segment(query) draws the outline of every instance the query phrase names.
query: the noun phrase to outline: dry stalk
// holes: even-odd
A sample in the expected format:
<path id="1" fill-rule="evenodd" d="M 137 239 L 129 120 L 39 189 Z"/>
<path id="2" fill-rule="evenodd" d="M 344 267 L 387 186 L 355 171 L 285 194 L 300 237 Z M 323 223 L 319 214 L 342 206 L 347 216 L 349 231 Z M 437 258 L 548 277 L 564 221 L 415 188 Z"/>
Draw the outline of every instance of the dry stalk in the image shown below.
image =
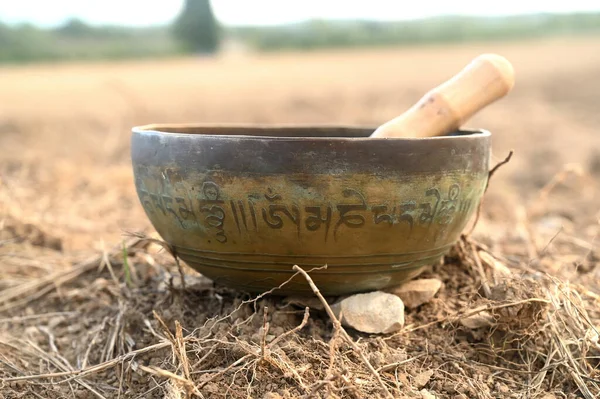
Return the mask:
<path id="1" fill-rule="evenodd" d="M 302 274 L 307 281 L 313 292 L 319 299 L 323 305 L 334 326 L 338 329 L 346 341 L 351 345 L 353 349 L 363 362 L 372 375 L 374 376 L 388 397 L 393 398 L 392 395 L 378 373 L 371 364 L 362 351 L 343 328 L 339 320 L 335 316 L 330 306 L 320 292 L 320 291 L 306 271 L 305 271 L 297 265 L 294 265 L 293 270 Z"/>
<path id="2" fill-rule="evenodd" d="M 308 399 L 316 397 L 318 391 L 325 386 L 329 387 L 328 388 L 328 393 L 327 398 L 332 398 L 333 396 L 331 392 L 332 385 L 335 380 L 339 379 L 340 376 L 337 374 L 331 374 L 323 380 L 318 381 L 313 384 L 309 394 L 303 396 L 303 399 Z"/>
<path id="3" fill-rule="evenodd" d="M 290 372 L 298 382 L 301 388 L 306 391 L 308 390 L 299 374 L 293 367 L 288 365 L 284 362 L 273 357 L 278 355 L 273 353 L 273 348 L 280 342 L 301 329 L 307 324 L 310 314 L 309 309 L 307 306 L 302 321 L 299 325 L 277 337 L 267 345 L 264 337 L 268 331 L 267 314 L 266 308 L 263 320 L 263 332 L 260 346 L 256 351 L 254 347 L 248 345 L 244 342 L 237 339 L 234 343 L 215 339 L 199 339 L 203 343 L 216 343 L 224 345 L 234 345 L 238 346 L 244 350 L 246 354 L 224 368 L 219 370 L 203 370 L 203 372 L 212 372 L 217 371 L 214 375 L 199 384 L 195 389 L 201 389 L 207 384 L 220 378 L 238 366 L 245 368 L 251 367 L 255 368 L 258 362 L 262 361 L 266 361 L 284 373 Z M 174 357 L 177 357 L 182 366 L 184 377 L 176 376 L 181 380 L 191 381 L 191 375 L 198 372 L 191 372 L 185 348 L 185 343 L 191 336 L 183 337 L 180 324 L 176 321 L 176 333 L 174 337 L 162 319 L 155 312 L 155 317 L 163 329 L 174 350 Z M 209 352 L 200 359 L 194 366 L 200 364 L 216 349 L 214 344 Z"/>
<path id="4" fill-rule="evenodd" d="M 119 301 L 119 312 L 115 320 L 115 324 L 110 335 L 110 339 L 106 342 L 106 346 L 104 352 L 103 361 L 107 361 L 113 358 L 116 349 L 117 343 L 117 339 L 121 332 L 123 327 L 122 323 L 122 319 L 125 313 L 125 309 L 122 301 Z"/>
<path id="5" fill-rule="evenodd" d="M 234 314 L 240 310 L 244 305 L 249 304 L 253 304 L 255 313 L 257 312 L 256 305 L 257 302 L 264 297 L 273 293 L 282 288 L 294 279 L 294 278 L 301 273 L 296 272 L 289 278 L 280 284 L 280 285 L 258 295 L 252 299 L 242 301 L 236 308 L 226 315 L 222 317 L 218 318 L 215 317 L 207 319 L 205 323 L 199 328 L 205 327 L 212 321 L 213 323 L 208 333 L 209 337 L 212 334 L 214 326 L 230 318 Z M 325 265 L 320 267 L 314 267 L 309 271 L 321 270 L 327 267 Z M 250 320 L 254 316 L 250 316 L 244 323 Z"/>
<path id="6" fill-rule="evenodd" d="M 255 355 L 251 353 L 240 358 L 209 378 L 198 385 L 198 389 L 200 389 L 210 382 L 211 382 L 227 373 L 228 371 L 250 359 Z"/>
<path id="7" fill-rule="evenodd" d="M 578 177 L 585 177 L 586 175 L 581 166 L 577 164 L 567 164 L 563 166 L 562 170 L 555 174 L 546 184 L 540 191 L 538 197 L 539 202 L 535 202 L 543 205 L 547 200 L 551 191 L 555 189 L 558 185 L 566 181 L 569 175 L 573 174 Z"/>
<path id="8" fill-rule="evenodd" d="M 261 337 L 261 353 L 260 351 L 261 360 L 265 360 L 266 337 L 268 332 L 269 325 L 268 320 L 268 307 L 266 306 L 264 307 L 263 316 L 263 329 Z"/>
<path id="9" fill-rule="evenodd" d="M 3 291 L 0 295 L 0 303 L 5 304 L 0 308 L 0 312 L 8 310 L 16 306 L 23 306 L 55 289 L 55 288 L 71 281 L 83 274 L 93 270 L 101 264 L 105 255 L 103 254 L 91 257 L 68 270 L 55 272 L 35 280 L 30 281 Z M 128 250 L 139 246 L 144 241 L 138 238 L 130 239 L 125 245 Z M 118 246 L 109 252 L 110 257 L 118 257 L 122 252 L 122 247 Z M 20 301 L 16 302 L 15 299 L 25 297 Z"/>
<path id="10" fill-rule="evenodd" d="M 0 319 L 0 324 L 5 323 L 14 323 L 47 318 L 51 318 L 59 316 L 77 316 L 81 313 L 74 311 L 69 312 L 50 312 L 41 314 L 37 314 L 24 316 L 17 316 L 9 318 Z"/>
<path id="11" fill-rule="evenodd" d="M 459 319 L 467 318 L 485 311 L 490 312 L 506 308 L 513 307 L 530 303 L 536 303 L 551 304 L 551 301 L 546 299 L 540 298 L 529 298 L 524 300 L 513 301 L 496 305 L 490 304 L 479 307 L 471 311 L 455 316 L 458 320 Z"/>
<path id="12" fill-rule="evenodd" d="M 381 372 L 389 370 L 396 368 L 405 364 L 407 364 L 422 357 L 428 356 L 426 355 L 428 354 L 424 353 L 419 355 L 418 355 L 400 362 L 397 362 L 385 365 L 381 367 L 376 370 L 377 372 Z"/>
<path id="13" fill-rule="evenodd" d="M 332 377 L 334 373 L 333 373 L 336 357 L 335 355 L 340 334 L 340 329 L 337 328 L 338 324 L 334 324 L 334 333 L 330 341 L 329 346 L 329 361 L 328 376 Z M 328 398 L 331 394 L 331 380 L 327 385 L 327 394 Z M 338 321 L 340 321 L 339 325 L 341 325 L 341 321 L 343 318 L 343 311 L 340 311 L 340 313 Z"/>
<path id="14" fill-rule="evenodd" d="M 38 357 L 57 368 L 63 370 L 63 372 L 71 372 L 69 363 L 59 354 L 54 343 L 54 337 L 47 329 L 46 333 L 49 337 L 50 345 L 54 353 L 54 357 L 44 351 L 36 344 L 30 341 L 26 342 L 28 347 L 33 348 Z M 103 395 L 83 380 L 81 374 L 72 378 L 78 384 L 85 388 L 97 397 L 101 399 L 106 399 L 104 395 Z M 7 381 L 3 379 L 3 383 Z"/>
<path id="15" fill-rule="evenodd" d="M 470 246 L 472 257 L 477 267 L 485 297 L 490 299 L 491 295 L 491 290 L 489 286 L 487 281 L 487 277 L 484 271 L 482 263 L 479 254 L 475 245 L 471 242 Z"/>
<path id="16" fill-rule="evenodd" d="M 181 324 L 177 320 L 175 321 L 176 331 L 175 341 L 174 343 L 176 347 L 176 352 L 183 369 L 184 375 L 186 379 L 190 380 L 190 372 L 189 361 L 187 356 L 186 343 L 184 339 Z"/>
<path id="17" fill-rule="evenodd" d="M 160 377 L 164 377 L 168 378 L 175 383 L 183 386 L 189 397 L 191 393 L 201 398 L 205 398 L 202 394 L 194 384 L 188 377 L 182 377 L 167 370 L 161 369 L 157 367 L 147 367 L 139 364 L 138 368 L 143 371 Z"/>
<path id="18" fill-rule="evenodd" d="M 491 254 L 486 250 L 478 249 L 477 253 L 482 262 L 488 267 L 492 270 L 494 285 L 496 285 L 503 280 L 512 276 L 512 272 L 508 267 L 498 260 Z"/>
<path id="19" fill-rule="evenodd" d="M 108 270 L 110 275 L 116 285 L 119 286 L 119 281 L 113 269 L 110 259 L 108 251 L 106 250 L 104 241 L 103 240 L 101 244 L 102 246 L 102 255 L 101 262 L 99 267 L 99 271 L 101 271 L 105 266 Z"/>
<path id="20" fill-rule="evenodd" d="M 3 383 L 21 381 L 30 381 L 42 379 L 48 379 L 66 377 L 72 377 L 57 383 L 63 383 L 68 381 L 73 378 L 82 377 L 90 374 L 97 373 L 143 354 L 170 347 L 171 343 L 166 341 L 132 351 L 108 361 L 102 363 L 77 370 L 32 375 L 15 377 L 4 378 L 0 381 Z"/>
<path id="21" fill-rule="evenodd" d="M 281 341 L 287 337 L 292 334 L 294 334 L 306 326 L 307 323 L 310 315 L 310 309 L 309 307 L 305 307 L 304 315 L 302 320 L 300 324 L 292 329 L 282 334 L 271 341 L 268 346 L 270 348 L 274 347 L 277 343 Z"/>

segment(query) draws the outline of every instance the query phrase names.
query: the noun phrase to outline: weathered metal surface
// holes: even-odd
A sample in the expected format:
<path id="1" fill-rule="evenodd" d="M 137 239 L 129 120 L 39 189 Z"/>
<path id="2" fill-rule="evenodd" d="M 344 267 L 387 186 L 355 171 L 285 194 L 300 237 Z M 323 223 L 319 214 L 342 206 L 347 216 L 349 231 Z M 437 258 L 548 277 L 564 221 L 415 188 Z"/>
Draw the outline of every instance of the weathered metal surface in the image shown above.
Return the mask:
<path id="1" fill-rule="evenodd" d="M 325 295 L 337 295 L 380 289 L 398 284 L 419 274 L 425 266 L 438 261 L 456 241 L 477 207 L 487 182 L 491 135 L 486 131 L 459 132 L 452 136 L 423 139 L 372 139 L 368 137 L 375 128 L 328 127 L 158 126 L 134 127 L 131 148 L 137 193 L 148 217 L 157 231 L 187 264 L 206 276 L 222 284 L 256 293 L 278 286 L 293 275 L 292 267 L 296 264 L 306 269 L 328 265 L 327 270 L 312 272 L 312 278 Z M 307 293 L 310 289 L 300 275 L 277 293 Z"/>

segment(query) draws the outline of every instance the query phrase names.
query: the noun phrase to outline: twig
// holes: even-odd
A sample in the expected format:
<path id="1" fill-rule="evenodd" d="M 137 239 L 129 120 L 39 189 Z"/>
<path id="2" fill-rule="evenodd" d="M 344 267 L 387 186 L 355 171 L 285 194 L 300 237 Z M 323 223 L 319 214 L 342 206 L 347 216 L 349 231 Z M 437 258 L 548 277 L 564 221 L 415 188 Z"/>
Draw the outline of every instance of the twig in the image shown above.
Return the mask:
<path id="1" fill-rule="evenodd" d="M 0 319 L 0 323 L 13 323 L 36 319 L 53 317 L 62 316 L 68 316 L 79 315 L 79 312 L 73 311 L 68 311 L 66 312 L 53 312 L 23 316 L 16 316 L 16 317 Z"/>
<path id="2" fill-rule="evenodd" d="M 176 352 L 183 369 L 184 375 L 186 379 L 190 380 L 190 372 L 189 361 L 187 356 L 186 343 L 183 336 L 183 330 L 180 323 L 177 319 L 175 322 L 176 331 L 175 340 L 174 344 L 175 344 L 177 350 Z"/>
<path id="3" fill-rule="evenodd" d="M 208 357 L 214 353 L 218 346 L 214 345 L 212 346 L 211 346 L 207 353 L 202 356 L 202 358 L 201 358 L 192 365 L 192 369 L 195 369 L 201 365 Z"/>
<path id="4" fill-rule="evenodd" d="M 338 328 L 345 339 L 352 347 L 357 354 L 358 354 L 365 365 L 378 382 L 388 397 L 393 398 L 393 397 L 377 371 L 373 367 L 365 355 L 356 344 L 343 328 L 325 299 L 322 295 L 310 276 L 301 268 L 296 264 L 292 269 L 302 274 L 307 281 L 312 290 L 322 303 L 328 315 L 336 328 Z"/>
<path id="5" fill-rule="evenodd" d="M 559 184 L 565 181 L 570 173 L 572 173 L 580 177 L 585 175 L 580 165 L 576 164 L 567 164 L 562 167 L 561 171 L 554 175 L 550 181 L 540 190 L 538 200 L 544 203 L 552 190 Z"/>
<path id="6" fill-rule="evenodd" d="M 426 353 L 423 353 L 403 361 L 393 363 L 385 365 L 377 369 L 376 371 L 379 372 L 385 371 L 396 368 L 400 366 L 411 362 L 427 355 Z"/>
<path id="7" fill-rule="evenodd" d="M 290 277 L 286 281 L 282 282 L 279 286 L 271 288 L 271 289 L 258 295 L 252 299 L 242 301 L 235 309 L 228 314 L 220 318 L 210 318 L 205 321 L 203 327 L 207 326 L 210 321 L 215 321 L 209 330 L 209 335 L 212 334 L 212 328 L 221 322 L 229 318 L 238 311 L 245 305 L 251 303 L 254 305 L 254 311 L 257 311 L 256 307 L 256 303 L 262 298 L 280 289 L 286 285 L 294 279 L 300 273 L 296 272 Z M 310 272 L 318 270 L 326 269 L 326 266 L 321 266 L 310 269 Z"/>
<path id="8" fill-rule="evenodd" d="M 178 383 L 182 384 L 187 391 L 192 393 L 196 395 L 201 398 L 205 398 L 195 385 L 189 378 L 182 377 L 167 370 L 161 369 L 157 367 L 148 367 L 141 365 L 137 366 L 141 370 L 154 375 L 168 378 Z"/>
<path id="9" fill-rule="evenodd" d="M 0 303 L 6 304 L 0 308 L 0 311 L 5 311 L 16 305 L 9 302 L 19 297 L 26 296 L 23 300 L 18 302 L 19 307 L 25 305 L 33 300 L 42 296 L 51 291 L 56 287 L 69 282 L 81 275 L 95 269 L 102 261 L 104 255 L 100 254 L 89 258 L 70 269 L 49 274 L 36 280 L 27 282 L 18 286 L 5 290 L 0 297 Z M 129 241 L 127 244 L 128 249 L 139 245 L 143 240 L 136 238 Z M 118 247 L 109 252 L 113 257 L 120 253 L 122 248 Z"/>
<path id="10" fill-rule="evenodd" d="M 329 377 L 335 376 L 334 369 L 336 358 L 336 352 L 340 335 L 340 329 L 336 326 L 341 325 L 341 321 L 344 316 L 341 308 L 337 319 L 339 322 L 339 324 L 334 324 L 334 332 L 329 342 L 329 358 L 328 373 Z M 328 383 L 327 385 L 326 398 L 333 397 L 333 395 L 331 391 L 333 383 Z"/>
<path id="11" fill-rule="evenodd" d="M 486 183 L 485 190 L 484 188 L 484 193 L 487 192 L 489 186 L 490 180 L 494 173 L 502 166 L 508 163 L 512 157 L 514 152 L 515 151 L 511 150 L 510 151 L 506 158 L 495 165 L 488 173 L 488 177 Z M 480 218 L 481 210 L 483 203 L 483 199 L 479 202 L 478 206 L 473 224 L 470 229 L 467 235 L 471 235 L 476 227 L 478 223 Z"/>
<path id="12" fill-rule="evenodd" d="M 35 353 L 43 360 L 50 363 L 59 369 L 63 370 L 63 372 L 68 372 L 73 370 L 66 359 L 60 355 L 54 343 L 54 337 L 49 329 L 44 329 L 49 338 L 49 345 L 54 353 L 54 357 L 44 351 L 36 344 L 30 341 L 25 341 L 32 349 L 33 347 Z M 96 390 L 83 380 L 81 375 L 77 375 L 70 378 L 80 385 L 87 389 L 96 396 L 101 399 L 106 399 L 104 395 Z"/>
<path id="13" fill-rule="evenodd" d="M 487 311 L 491 311 L 519 305 L 530 303 L 538 303 L 551 304 L 553 303 L 549 300 L 541 298 L 530 298 L 506 303 L 497 305 L 488 305 L 482 306 L 471 311 L 460 315 L 454 316 L 460 319 L 467 318 L 482 312 Z"/>
<path id="14" fill-rule="evenodd" d="M 269 345 L 268 345 L 270 349 L 272 347 L 280 341 L 284 339 L 288 336 L 297 332 L 303 328 L 307 324 L 310 314 L 310 308 L 305 306 L 305 310 L 303 318 L 300 324 L 299 325 L 275 338 Z"/>
<path id="15" fill-rule="evenodd" d="M 123 303 L 119 300 L 119 312 L 115 320 L 115 324 L 107 341 L 104 351 L 103 357 L 103 361 L 107 361 L 111 359 L 115 353 L 117 343 L 117 339 L 122 328 L 122 319 L 125 312 L 125 308 Z"/>
<path id="16" fill-rule="evenodd" d="M 582 394 L 586 399 L 594 399 L 595 397 L 589 390 L 587 386 L 582 379 L 579 372 L 579 369 L 571 353 L 564 342 L 561 338 L 559 333 L 554 323 L 550 322 L 549 324 L 554 334 L 553 338 L 558 345 L 558 347 L 563 356 L 566 360 L 566 365 L 569 373 L 575 382 Z"/>
<path id="17" fill-rule="evenodd" d="M 109 317 L 105 317 L 102 322 L 102 323 L 94 335 L 84 355 L 84 357 L 81 364 L 81 369 L 85 369 L 87 366 L 87 364 L 92 347 L 95 345 L 97 339 L 98 339 L 100 332 L 104 330 L 106 324 Z"/>
<path id="18" fill-rule="evenodd" d="M 167 337 L 167 339 L 174 343 L 175 339 L 175 338 L 164 321 L 162 319 L 155 310 L 152 310 L 153 314 L 155 318 L 159 323 L 163 329 Z"/>
<path id="19" fill-rule="evenodd" d="M 186 289 L 185 275 L 183 269 L 183 268 L 180 261 L 178 256 L 174 256 L 174 259 L 180 275 L 181 283 L 181 288 L 184 292 Z"/>
<path id="20" fill-rule="evenodd" d="M 254 354 L 247 354 L 225 368 L 221 370 L 217 373 L 201 383 L 198 387 L 198 389 L 202 389 L 205 385 L 223 375 L 236 366 L 240 364 L 254 356 Z"/>
<path id="21" fill-rule="evenodd" d="M 102 242 L 102 256 L 100 264 L 99 271 L 100 271 L 105 267 L 107 268 L 111 277 L 115 283 L 117 287 L 120 286 L 119 280 L 114 272 L 112 265 L 109 258 L 109 255 L 105 247 L 105 244 L 103 239 Z"/>
<path id="22" fill-rule="evenodd" d="M 480 258 L 475 245 L 472 243 L 470 243 L 470 247 L 472 252 L 472 256 L 474 260 L 477 267 L 477 270 L 480 276 L 482 287 L 486 298 L 491 298 L 491 290 L 488 284 L 486 275 Z"/>
<path id="23" fill-rule="evenodd" d="M 93 373 L 102 371 L 115 365 L 133 358 L 138 355 L 156 350 L 159 350 L 171 346 L 171 343 L 166 341 L 136 350 L 99 364 L 78 370 L 42 374 L 5 378 L 0 380 L 2 383 L 19 381 L 23 381 L 64 377 L 79 377 Z"/>
<path id="24" fill-rule="evenodd" d="M 269 325 L 268 320 L 268 307 L 264 305 L 263 320 L 263 329 L 261 339 L 261 360 L 265 360 L 266 337 L 268 332 Z"/>
<path id="25" fill-rule="evenodd" d="M 485 191 L 486 191 L 489 186 L 489 182 L 492 176 L 496 173 L 499 168 L 508 163 L 511 159 L 515 151 L 511 150 L 510 149 L 509 153 L 506 158 L 498 163 L 490 170 L 488 174 L 488 178 Z"/>
<path id="26" fill-rule="evenodd" d="M 340 377 L 334 373 L 323 380 L 318 381 L 314 383 L 312 388 L 309 394 L 304 396 L 305 397 L 302 398 L 307 399 L 315 397 L 317 392 L 324 386 L 331 386 L 332 382 L 338 379 Z M 331 397 L 333 396 L 329 396 L 327 397 Z"/>
<path id="27" fill-rule="evenodd" d="M 487 305 L 479 307 L 469 312 L 462 314 L 456 314 L 443 317 L 437 319 L 422 325 L 416 326 L 412 328 L 407 328 L 410 326 L 407 326 L 402 330 L 388 337 L 385 337 L 384 340 L 388 340 L 393 338 L 398 335 L 405 334 L 420 330 L 425 329 L 434 325 L 452 320 L 458 320 L 472 316 L 485 311 L 492 311 L 513 306 L 536 302 L 547 304 L 551 304 L 552 302 L 548 300 L 540 298 L 531 298 L 497 305 Z"/>

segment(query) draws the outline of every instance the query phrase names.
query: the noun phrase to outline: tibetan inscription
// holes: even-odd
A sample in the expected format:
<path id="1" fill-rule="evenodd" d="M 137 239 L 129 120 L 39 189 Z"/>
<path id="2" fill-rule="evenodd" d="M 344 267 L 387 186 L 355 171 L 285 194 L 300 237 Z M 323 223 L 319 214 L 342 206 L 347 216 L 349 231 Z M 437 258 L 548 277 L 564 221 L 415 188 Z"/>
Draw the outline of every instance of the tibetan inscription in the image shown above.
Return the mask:
<path id="1" fill-rule="evenodd" d="M 385 229 L 403 229 L 408 239 L 417 227 L 429 228 L 434 225 L 442 231 L 454 222 L 457 214 L 471 213 L 474 202 L 469 195 L 463 195 L 461 186 L 455 183 L 445 187 L 427 187 L 420 196 L 385 202 L 371 202 L 364 191 L 351 187 L 341 188 L 336 201 L 318 201 L 314 199 L 287 198 L 284 194 L 269 186 L 244 195 L 233 196 L 216 181 L 208 180 L 190 189 L 162 184 L 160 190 L 149 190 L 139 179 L 138 190 L 142 204 L 147 212 L 164 216 L 185 229 L 190 229 L 201 226 L 211 240 L 224 244 L 231 239 L 230 235 L 247 236 L 257 235 L 262 229 L 291 232 L 298 237 L 316 234 L 326 242 L 330 240 L 336 241 L 344 230 L 359 229 L 369 226 Z"/>

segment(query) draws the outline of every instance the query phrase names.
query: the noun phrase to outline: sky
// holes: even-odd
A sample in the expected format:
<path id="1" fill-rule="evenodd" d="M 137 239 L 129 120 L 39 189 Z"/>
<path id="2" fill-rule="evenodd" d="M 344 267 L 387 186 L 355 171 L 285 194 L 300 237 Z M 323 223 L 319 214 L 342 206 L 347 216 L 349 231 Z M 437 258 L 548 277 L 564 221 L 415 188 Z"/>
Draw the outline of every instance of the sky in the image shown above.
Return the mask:
<path id="1" fill-rule="evenodd" d="M 402 20 L 449 14 L 476 15 L 500 15 L 545 12 L 600 11 L 600 2 L 593 0 L 572 0 L 555 2 L 534 0 L 514 2 L 505 1 L 487 2 L 470 0 L 406 1 L 396 0 L 354 0 L 305 0 L 301 1 L 269 0 L 212 0 L 214 12 L 219 21 L 226 25 L 270 25 L 301 21 L 314 18 L 335 19 L 349 19 Z M 184 0 L 0 0 L 0 21 L 8 24 L 27 22 L 47 27 L 59 25 L 69 18 L 75 17 L 95 25 L 107 24 L 118 25 L 144 26 L 170 23 L 181 10 Z"/>

